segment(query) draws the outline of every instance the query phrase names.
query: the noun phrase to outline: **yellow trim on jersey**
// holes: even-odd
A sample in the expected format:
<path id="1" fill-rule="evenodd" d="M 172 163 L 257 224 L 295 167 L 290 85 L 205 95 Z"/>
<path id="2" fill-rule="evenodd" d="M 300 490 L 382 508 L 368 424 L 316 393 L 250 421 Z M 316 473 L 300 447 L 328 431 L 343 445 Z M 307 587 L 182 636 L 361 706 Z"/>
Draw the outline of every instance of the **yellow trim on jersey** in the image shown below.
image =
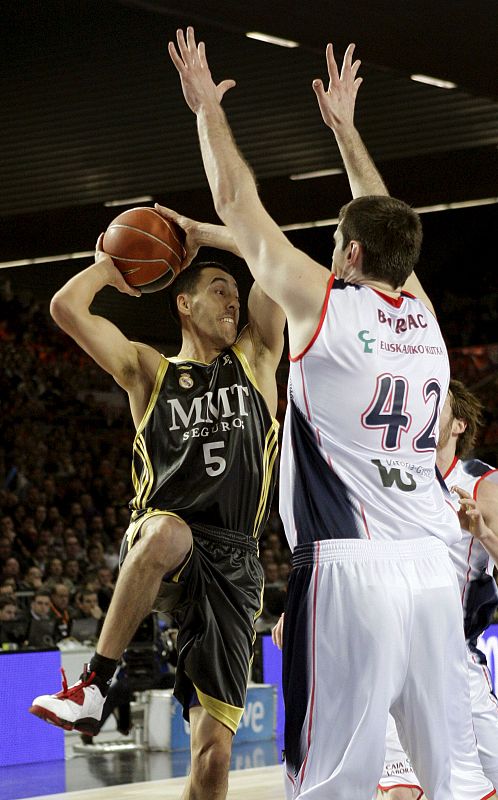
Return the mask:
<path id="1" fill-rule="evenodd" d="M 140 434 L 135 440 L 134 447 L 135 451 L 140 457 L 142 461 L 142 470 L 139 483 L 139 491 L 135 500 L 134 507 L 143 508 L 146 504 L 154 483 L 154 472 L 151 461 L 147 452 L 144 436 Z"/>
<path id="2" fill-rule="evenodd" d="M 263 475 L 261 493 L 253 529 L 253 537 L 257 537 L 259 527 L 264 517 L 270 486 L 273 469 L 278 452 L 278 431 L 279 425 L 274 419 L 270 428 L 266 436 L 263 457 Z"/>
<path id="3" fill-rule="evenodd" d="M 149 418 L 156 403 L 163 380 L 169 364 L 168 360 L 161 354 L 161 359 L 156 373 L 154 385 L 145 413 L 137 429 L 135 438 L 142 432 Z"/>
<path id="4" fill-rule="evenodd" d="M 253 619 L 253 631 L 252 644 L 253 648 L 256 640 L 257 634 L 254 626 L 257 620 L 261 615 L 263 610 L 264 596 L 264 579 L 261 586 L 260 599 L 260 607 L 256 612 Z M 254 649 L 249 662 L 249 669 L 251 668 L 253 663 L 254 657 Z"/>
<path id="5" fill-rule="evenodd" d="M 144 522 L 153 517 L 161 515 L 173 517 L 183 521 L 181 517 L 175 513 L 166 511 L 151 509 L 149 509 L 137 519 L 133 520 L 133 513 L 132 515 L 132 519 L 125 534 L 127 539 L 127 550 L 129 551 L 134 544 Z M 180 574 L 184 567 L 177 573 Z"/>
<path id="6" fill-rule="evenodd" d="M 227 727 L 235 734 L 239 725 L 244 709 L 229 704 L 205 694 L 194 684 L 194 687 L 201 705 L 212 717 Z"/>
<path id="7" fill-rule="evenodd" d="M 235 344 L 230 349 L 235 353 L 243 368 L 246 374 L 250 381 L 261 395 L 261 392 L 254 374 L 249 364 L 247 357 L 243 351 Z"/>
<path id="8" fill-rule="evenodd" d="M 146 425 L 155 406 L 169 363 L 167 359 L 161 354 L 160 359 L 161 359 L 157 369 L 153 389 L 146 410 L 137 428 L 133 443 L 133 454 L 138 456 L 142 462 L 142 468 L 138 477 L 133 458 L 131 468 L 132 480 L 135 493 L 135 497 L 132 501 L 132 507 L 136 509 L 143 508 L 146 502 L 152 488 L 154 480 L 154 473 L 150 459 L 147 452 L 144 438 L 142 432 Z"/>
<path id="9" fill-rule="evenodd" d="M 194 363 L 200 364 L 204 366 L 209 366 L 211 362 L 205 362 L 198 359 L 192 358 L 188 358 L 183 359 L 178 356 L 173 356 L 168 359 L 170 363 L 179 364 L 183 364 L 183 363 L 187 364 L 191 362 Z M 212 359 L 215 360 L 217 359 Z"/>
<path id="10" fill-rule="evenodd" d="M 245 353 L 235 344 L 230 348 L 236 355 L 246 375 L 254 387 L 262 397 L 267 407 L 268 407 L 267 401 L 262 393 Z M 270 414 L 272 421 L 277 427 L 277 431 L 279 430 L 280 424 L 277 419 Z"/>

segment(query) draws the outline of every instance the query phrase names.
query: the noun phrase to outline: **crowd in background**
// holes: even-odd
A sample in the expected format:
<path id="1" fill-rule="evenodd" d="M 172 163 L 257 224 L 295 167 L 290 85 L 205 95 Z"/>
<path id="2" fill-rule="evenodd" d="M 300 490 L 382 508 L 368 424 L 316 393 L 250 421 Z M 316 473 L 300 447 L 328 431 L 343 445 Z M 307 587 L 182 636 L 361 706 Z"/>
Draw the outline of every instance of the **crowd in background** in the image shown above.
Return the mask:
<path id="1" fill-rule="evenodd" d="M 0 636 L 14 646 L 29 645 L 29 630 L 33 619 L 52 620 L 54 642 L 70 637 L 75 629 L 85 632 L 85 626 L 73 626 L 76 619 L 96 620 L 93 630 L 96 636 L 112 596 L 118 568 L 120 544 L 129 521 L 129 501 L 133 495 L 130 470 L 133 429 L 124 394 L 67 336 L 63 335 L 32 296 L 17 296 L 6 281 L 0 288 L 0 395 L 3 401 L 0 422 Z M 468 347 L 450 352 L 454 375 L 471 385 L 478 383 L 488 419 L 480 441 L 482 458 L 497 463 L 498 421 L 495 377 L 498 361 L 498 345 L 479 344 L 480 340 L 460 342 Z M 290 570 L 290 557 L 278 512 L 273 510 L 261 540 L 260 553 L 266 580 L 263 613 L 257 624 L 259 630 L 269 630 L 284 608 L 287 580 Z M 453 343 L 458 333 L 449 313 Z"/>

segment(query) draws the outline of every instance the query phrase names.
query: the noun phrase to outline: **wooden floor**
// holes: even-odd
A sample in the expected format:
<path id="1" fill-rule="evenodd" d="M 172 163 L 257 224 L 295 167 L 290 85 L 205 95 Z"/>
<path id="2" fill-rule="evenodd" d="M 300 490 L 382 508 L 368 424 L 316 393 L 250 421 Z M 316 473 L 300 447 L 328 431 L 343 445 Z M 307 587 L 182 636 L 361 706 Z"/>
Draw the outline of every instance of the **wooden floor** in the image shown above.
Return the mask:
<path id="1" fill-rule="evenodd" d="M 33 798 L 33 800 L 179 800 L 185 781 L 184 777 L 172 779 L 103 787 Z M 280 765 L 260 768 L 232 771 L 230 774 L 228 800 L 284 800 L 283 775 L 283 769 Z"/>

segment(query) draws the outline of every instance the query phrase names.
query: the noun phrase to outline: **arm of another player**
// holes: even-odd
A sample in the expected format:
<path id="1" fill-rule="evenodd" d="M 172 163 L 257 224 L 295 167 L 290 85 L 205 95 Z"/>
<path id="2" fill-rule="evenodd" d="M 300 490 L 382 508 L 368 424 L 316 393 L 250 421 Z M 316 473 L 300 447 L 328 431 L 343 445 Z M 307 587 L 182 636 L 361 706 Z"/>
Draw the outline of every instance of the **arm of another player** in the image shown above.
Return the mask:
<path id="1" fill-rule="evenodd" d="M 312 83 L 323 120 L 333 132 L 338 145 L 350 185 L 353 198 L 368 195 L 390 196 L 388 190 L 359 133 L 354 124 L 354 115 L 357 94 L 363 79 L 356 76 L 362 61 L 357 60 L 353 62 L 354 44 L 350 44 L 345 53 L 340 75 L 334 55 L 333 46 L 330 42 L 326 49 L 326 55 L 329 83 L 327 91 L 320 79 L 315 79 Z M 402 289 L 417 297 L 435 314 L 433 306 L 414 271 L 407 280 Z"/>
<path id="2" fill-rule="evenodd" d="M 113 286 L 123 293 L 133 296 L 139 296 L 140 292 L 127 284 L 119 271 L 114 265 L 110 257 L 97 250 L 95 263 L 70 279 L 54 296 L 51 302 L 50 311 L 55 322 L 69 335 L 106 371 L 111 374 L 119 385 L 130 393 L 136 386 L 137 382 L 143 382 L 143 351 L 155 353 L 151 348 L 130 342 L 116 326 L 106 319 L 91 313 L 90 308 L 96 294 L 107 285 Z M 159 357 L 157 353 L 156 369 Z"/>
<path id="3" fill-rule="evenodd" d="M 353 198 L 368 195 L 389 195 L 386 185 L 369 154 L 354 124 L 354 116 L 357 93 L 364 79 L 356 76 L 362 61 L 357 60 L 353 63 L 354 44 L 349 45 L 344 56 L 341 73 L 339 74 L 332 43 L 326 46 L 326 59 L 329 78 L 328 88 L 326 91 L 321 79 L 314 79 L 312 84 L 324 122 L 333 132 L 338 145 L 350 185 Z"/>
<path id="4" fill-rule="evenodd" d="M 459 514 L 461 525 L 480 541 L 495 563 L 498 563 L 498 486 L 489 481 L 483 480 L 479 487 L 478 493 L 479 497 L 478 501 L 474 500 L 467 492 L 456 486 L 452 488 L 459 494 L 461 508 Z"/>
<path id="5" fill-rule="evenodd" d="M 155 210 L 165 218 L 173 221 L 181 227 L 186 235 L 185 247 L 186 251 L 186 257 L 182 265 L 182 269 L 186 268 L 193 260 L 202 246 L 219 249 L 242 257 L 230 231 L 226 226 L 207 223 L 197 221 L 180 214 L 173 210 L 155 203 Z"/>
<path id="6" fill-rule="evenodd" d="M 330 272 L 293 247 L 263 207 L 258 195 L 253 175 L 237 149 L 220 103 L 225 92 L 234 85 L 234 81 L 224 81 L 217 86 L 212 79 L 206 59 L 204 44 L 196 45 L 193 29 L 188 27 L 186 40 L 181 30 L 177 32 L 178 52 L 173 43 L 169 43 L 170 55 L 179 73 L 185 98 L 192 111 L 196 114 L 199 138 L 204 165 L 217 213 L 230 230 L 241 255 L 247 263 L 256 281 L 267 295 L 284 309 L 290 324 L 291 350 L 299 350 L 302 343 L 307 344 L 318 322 Z"/>

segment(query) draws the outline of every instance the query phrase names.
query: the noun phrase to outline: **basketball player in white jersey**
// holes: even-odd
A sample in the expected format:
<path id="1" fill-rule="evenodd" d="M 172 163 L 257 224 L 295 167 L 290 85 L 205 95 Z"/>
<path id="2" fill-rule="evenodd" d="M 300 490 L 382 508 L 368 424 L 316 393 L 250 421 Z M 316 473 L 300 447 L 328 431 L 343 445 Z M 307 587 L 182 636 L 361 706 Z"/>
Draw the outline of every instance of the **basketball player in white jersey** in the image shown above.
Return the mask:
<path id="1" fill-rule="evenodd" d="M 284 630 L 284 690 L 286 702 L 286 784 L 289 797 L 311 800 L 371 800 L 382 770 L 388 714 L 391 709 L 430 800 L 452 800 L 451 759 L 453 752 L 477 754 L 472 733 L 468 677 L 457 580 L 446 547 L 461 538 L 457 515 L 435 478 L 435 453 L 440 407 L 448 389 L 449 369 L 445 346 L 435 318 L 422 301 L 401 290 L 418 260 L 421 237 L 420 219 L 405 203 L 386 196 L 358 197 L 340 211 L 331 273 L 292 246 L 262 206 L 252 173 L 237 151 L 220 101 L 234 81 L 212 82 L 203 43 L 197 46 L 192 27 L 168 48 L 180 76 L 185 99 L 196 116 L 203 161 L 216 208 L 252 272 L 267 294 L 283 308 L 288 319 L 291 363 L 281 476 L 281 512 L 294 558 Z M 473 800 L 494 792 L 478 767 L 468 766 L 473 783 Z M 344 66 L 353 106 L 359 80 L 350 59 Z"/>
<path id="2" fill-rule="evenodd" d="M 462 539 L 450 548 L 450 555 L 456 568 L 463 608 L 469 670 L 473 723 L 480 760 L 485 774 L 494 785 L 498 788 L 498 702 L 493 693 L 490 677 L 483 654 L 476 647 L 476 639 L 489 624 L 490 614 L 497 604 L 496 586 L 492 574 L 494 564 L 498 562 L 498 470 L 477 459 L 464 460 L 473 447 L 480 422 L 481 403 L 460 381 L 452 380 L 442 413 L 436 463 L 449 488 L 455 505 L 461 504 Z M 385 767 L 379 786 L 385 800 L 418 800 L 422 794 L 422 788 L 399 741 L 394 720 L 390 718 L 388 728 Z M 454 767 L 453 784 L 454 797 L 458 800 L 464 800 L 469 795 L 465 772 L 456 763 Z"/>

